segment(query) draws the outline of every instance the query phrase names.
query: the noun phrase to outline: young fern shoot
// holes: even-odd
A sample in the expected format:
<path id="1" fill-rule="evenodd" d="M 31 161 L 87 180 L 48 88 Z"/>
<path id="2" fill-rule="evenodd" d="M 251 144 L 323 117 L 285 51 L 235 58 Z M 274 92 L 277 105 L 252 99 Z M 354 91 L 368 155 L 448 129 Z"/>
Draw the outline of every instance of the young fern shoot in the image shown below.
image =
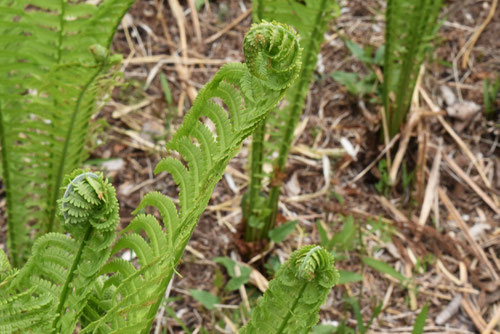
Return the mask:
<path id="1" fill-rule="evenodd" d="M 293 334 L 310 333 L 311 328 L 319 321 L 319 310 L 333 286 L 338 282 L 339 274 L 335 268 L 333 256 L 322 247 L 311 245 L 294 252 L 288 261 L 283 264 L 278 271 L 275 278 L 270 283 L 268 289 L 258 301 L 257 307 L 253 310 L 251 320 L 240 330 L 240 334 L 258 334 L 262 333 L 285 334 Z"/>
<path id="2" fill-rule="evenodd" d="M 32 255 L 24 267 L 2 283 L 0 296 L 7 299 L 7 304 L 0 305 L 0 332 L 5 333 L 19 332 L 50 333 L 73 333 L 79 318 L 102 268 L 111 254 L 110 246 L 115 239 L 115 231 L 119 222 L 118 205 L 114 188 L 99 175 L 78 170 L 66 178 L 66 193 L 60 202 L 65 228 L 72 236 L 56 233 L 48 233 L 37 239 L 33 247 Z"/>
<path id="3" fill-rule="evenodd" d="M 267 238 L 269 230 L 274 227 L 278 211 L 278 203 L 288 155 L 292 144 L 294 131 L 299 121 L 304 105 L 325 33 L 337 3 L 332 0 L 308 0 L 304 1 L 288 0 L 253 0 L 253 18 L 256 23 L 262 20 L 275 20 L 291 25 L 296 28 L 303 42 L 302 67 L 298 78 L 288 91 L 286 95 L 286 106 L 271 113 L 267 120 L 259 125 L 253 135 L 251 158 L 250 184 L 249 189 L 243 200 L 242 205 L 243 212 L 246 223 L 245 240 L 253 241 Z M 266 176 L 270 178 L 270 188 L 268 197 L 263 194 L 263 180 Z M 263 170 L 263 164 L 267 161 L 273 164 L 273 175 L 266 175 Z M 266 135 L 270 136 L 268 140 L 263 140 Z M 274 154 L 278 158 L 273 158 Z"/>
<path id="4" fill-rule="evenodd" d="M 397 134 L 409 110 L 414 89 L 421 65 L 429 51 L 432 40 L 440 26 L 438 20 L 439 13 L 443 0 L 388 0 L 386 11 L 386 30 L 385 37 L 386 43 L 384 65 L 383 102 L 386 115 L 388 131 L 391 138 Z"/>
<path id="5" fill-rule="evenodd" d="M 137 254 L 139 262 L 137 267 L 119 257 L 106 264 L 101 273 L 109 278 L 95 285 L 91 301 L 85 311 L 81 333 L 131 332 L 138 333 L 148 333 L 171 278 L 197 223 L 209 200 L 216 183 L 220 180 L 230 159 L 240 150 L 241 144 L 267 116 L 299 73 L 301 50 L 296 33 L 288 26 L 276 23 L 263 22 L 251 27 L 244 40 L 245 64 L 236 63 L 225 65 L 199 93 L 192 107 L 167 147 L 178 152 L 187 164 L 187 168 L 180 160 L 170 157 L 159 162 L 154 173 L 169 172 L 180 189 L 178 210 L 171 199 L 157 192 L 148 193 L 142 200 L 136 213 L 148 206 L 156 207 L 161 214 L 165 231 L 152 215 L 138 214 L 123 232 L 113 248 L 114 255 L 127 248 Z M 215 125 L 215 134 L 203 123 L 202 117 L 209 118 Z M 218 104 L 221 99 L 227 109 Z"/>

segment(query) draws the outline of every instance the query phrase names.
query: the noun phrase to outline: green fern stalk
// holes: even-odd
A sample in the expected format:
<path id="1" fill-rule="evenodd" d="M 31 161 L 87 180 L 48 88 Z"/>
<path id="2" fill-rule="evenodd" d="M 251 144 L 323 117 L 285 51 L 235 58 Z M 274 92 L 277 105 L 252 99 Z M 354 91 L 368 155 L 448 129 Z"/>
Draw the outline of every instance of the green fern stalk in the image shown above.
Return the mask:
<path id="1" fill-rule="evenodd" d="M 316 65 L 324 34 L 333 15 L 333 10 L 336 4 L 334 0 L 321 0 L 295 1 L 282 0 L 278 1 L 270 0 L 253 0 L 254 20 L 271 19 L 286 23 L 295 27 L 304 42 L 304 50 L 302 58 L 303 65 L 298 79 L 288 92 L 286 98 L 288 105 L 269 117 L 266 131 L 260 131 L 253 134 L 251 176 L 249 189 L 251 196 L 247 196 L 243 204 L 244 214 L 247 221 L 245 239 L 249 241 L 259 240 L 267 237 L 269 230 L 274 227 L 278 211 L 278 204 L 282 181 L 291 144 L 293 140 L 293 134 L 303 110 L 305 101 Z M 271 178 L 269 194 L 268 198 L 260 194 L 262 187 L 263 172 L 262 167 L 264 159 L 269 159 L 273 152 L 277 152 L 278 156 L 273 162 L 273 174 Z M 254 154 L 253 149 L 264 141 L 264 137 L 266 133 L 270 136 L 269 142 L 265 146 L 265 154 L 259 151 Z"/>
<path id="2" fill-rule="evenodd" d="M 303 248 L 293 253 L 288 261 L 280 267 L 276 276 L 270 283 L 268 289 L 258 301 L 257 306 L 252 312 L 251 320 L 240 330 L 240 334 L 254 334 L 264 333 L 283 334 L 288 333 L 292 334 L 309 333 L 311 329 L 319 320 L 319 310 L 333 286 L 338 282 L 339 276 L 338 272 L 335 268 L 333 256 L 322 247 L 311 245 Z"/>
<path id="3" fill-rule="evenodd" d="M 263 165 L 264 157 L 264 139 L 266 127 L 266 123 L 264 119 L 256 128 L 252 136 L 251 157 L 250 155 L 251 166 L 250 179 L 248 192 L 242 197 L 242 206 L 243 216 L 247 219 L 246 226 L 245 239 L 248 241 L 253 241 L 260 238 L 258 234 L 262 229 L 263 225 L 262 219 L 267 214 L 261 210 L 265 206 L 267 197 L 263 196 L 261 191 L 262 185 L 262 180 L 264 177 Z"/>
<path id="4" fill-rule="evenodd" d="M 113 248 L 112 253 L 121 254 L 123 250 L 129 250 L 136 254 L 138 259 L 138 267 L 118 257 L 106 264 L 101 272 L 104 279 L 95 286 L 82 320 L 82 333 L 148 333 L 169 282 L 198 221 L 208 202 L 215 186 L 222 176 L 229 161 L 240 149 L 242 141 L 252 133 L 284 95 L 286 90 L 299 73 L 301 51 L 296 33 L 286 25 L 264 22 L 252 27 L 245 37 L 244 48 L 246 64 L 235 63 L 226 65 L 219 70 L 214 77 L 199 93 L 192 107 L 167 147 L 178 152 L 185 163 L 171 157 L 163 159 L 155 168 L 155 173 L 170 172 L 179 189 L 179 211 L 171 199 L 157 192 L 150 193 L 145 196 L 135 213 L 140 213 L 147 205 L 157 208 L 162 218 L 166 232 L 152 215 L 138 214 L 123 232 Z M 215 125 L 215 134 L 202 121 L 203 116 L 209 118 Z M 225 109 L 219 103 L 224 101 Z"/>
<path id="5" fill-rule="evenodd" d="M 420 67 L 430 49 L 430 43 L 439 28 L 438 16 L 443 0 L 389 0 L 386 9 L 386 44 L 384 64 L 383 100 L 389 132 L 391 138 L 399 132 L 402 123 L 406 117 L 409 109 Z"/>
<path id="6" fill-rule="evenodd" d="M 115 81 L 112 69 L 120 59 L 109 55 L 108 51 L 117 25 L 134 0 L 105 0 L 96 5 L 85 2 L 26 0 L 0 0 L 0 112 L 0 144 L 2 152 L 3 179 L 6 186 L 10 257 L 15 266 L 21 265 L 29 253 L 30 245 L 28 232 L 32 227 L 40 234 L 60 229 L 56 213 L 63 177 L 82 163 L 86 156 L 84 148 L 90 119 L 96 111 L 96 106 L 110 90 Z"/>
<path id="7" fill-rule="evenodd" d="M 110 247 L 115 238 L 115 230 L 119 222 L 118 205 L 114 189 L 102 176 L 77 170 L 65 179 L 66 191 L 61 203 L 61 211 L 64 216 L 64 227 L 72 237 L 58 233 L 49 233 L 37 239 L 33 247 L 33 255 L 19 272 L 0 289 L 0 296 L 7 297 L 7 311 L 0 306 L 0 332 L 10 333 L 20 331 L 38 333 L 73 333 L 77 322 L 86 304 L 93 286 L 99 275 L 100 270 L 105 264 L 111 253 Z"/>

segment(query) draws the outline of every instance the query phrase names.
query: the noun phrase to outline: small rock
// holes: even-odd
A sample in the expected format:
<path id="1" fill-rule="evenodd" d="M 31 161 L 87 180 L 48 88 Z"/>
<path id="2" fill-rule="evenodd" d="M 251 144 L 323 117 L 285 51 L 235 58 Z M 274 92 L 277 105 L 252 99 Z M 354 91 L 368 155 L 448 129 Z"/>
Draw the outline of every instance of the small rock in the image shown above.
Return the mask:
<path id="1" fill-rule="evenodd" d="M 457 119 L 463 121 L 468 121 L 480 111 L 481 107 L 477 104 L 471 101 L 462 101 L 464 102 L 459 102 L 449 106 L 446 110 L 449 116 Z"/>
<path id="2" fill-rule="evenodd" d="M 300 194 L 301 188 L 298 179 L 297 173 L 295 172 L 290 179 L 286 184 L 285 187 L 288 193 L 293 196 Z"/>
<path id="3" fill-rule="evenodd" d="M 102 168 L 106 169 L 109 172 L 113 172 L 118 171 L 123 168 L 124 164 L 124 163 L 123 159 L 119 158 L 118 159 L 114 159 L 106 161 L 101 164 Z"/>
<path id="4" fill-rule="evenodd" d="M 451 106 L 455 104 L 457 101 L 457 99 L 455 95 L 451 89 L 448 86 L 442 85 L 440 88 L 442 96 L 447 106 Z"/>

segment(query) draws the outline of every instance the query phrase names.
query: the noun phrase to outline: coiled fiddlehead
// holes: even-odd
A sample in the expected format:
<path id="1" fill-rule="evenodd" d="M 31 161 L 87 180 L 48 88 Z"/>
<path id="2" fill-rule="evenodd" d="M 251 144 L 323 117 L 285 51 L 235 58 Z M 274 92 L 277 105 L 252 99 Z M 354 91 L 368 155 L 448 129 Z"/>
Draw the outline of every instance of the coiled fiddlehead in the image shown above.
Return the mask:
<path id="1" fill-rule="evenodd" d="M 60 203 L 66 229 L 72 236 L 55 233 L 49 233 L 37 239 L 33 247 L 32 256 L 7 288 L 15 314 L 8 315 L 10 322 L 7 333 L 19 330 L 41 333 L 72 333 L 102 267 L 106 262 L 111 252 L 110 247 L 115 238 L 115 230 L 119 221 L 118 204 L 113 186 L 100 175 L 77 170 L 65 178 L 66 192 Z M 21 308 L 19 301 L 31 301 Z"/>
<path id="2" fill-rule="evenodd" d="M 239 150 L 242 142 L 277 104 L 300 69 L 300 51 L 296 34 L 289 26 L 265 22 L 251 27 L 244 42 L 244 48 L 247 64 L 235 63 L 224 65 L 199 93 L 183 122 L 167 146 L 169 150 L 178 152 L 183 160 L 170 157 L 161 160 L 155 168 L 155 173 L 169 172 L 180 190 L 178 208 L 171 199 L 157 192 L 146 194 L 136 212 L 148 206 L 156 207 L 161 214 L 165 231 L 153 216 L 140 214 L 133 220 L 113 248 L 113 254 L 129 248 L 138 258 L 138 267 L 120 258 L 110 261 L 101 272 L 111 277 L 94 289 L 94 296 L 108 295 L 110 299 L 99 302 L 97 298 L 85 311 L 85 326 L 81 333 L 129 333 L 148 333 L 170 279 L 199 219 L 209 200 L 216 183 L 220 180 L 229 161 Z M 210 130 L 204 123 L 203 118 L 208 118 L 215 126 L 215 131 Z"/>
<path id="3" fill-rule="evenodd" d="M 312 245 L 306 246 L 292 254 L 289 260 L 281 266 L 274 280 L 270 282 L 269 288 L 259 300 L 257 306 L 252 312 L 252 317 L 245 327 L 240 330 L 241 334 L 273 333 L 278 334 L 288 333 L 292 334 L 309 333 L 311 329 L 319 320 L 318 314 L 320 307 L 324 302 L 331 288 L 337 283 L 339 276 L 338 272 L 335 268 L 333 256 L 322 247 Z"/>
<path id="4" fill-rule="evenodd" d="M 251 30 L 246 35 L 244 41 L 244 52 L 247 66 L 252 75 L 262 80 L 262 84 L 271 89 L 278 90 L 289 87 L 297 77 L 301 68 L 301 62 L 300 62 L 302 51 L 298 42 L 298 34 L 288 26 L 275 22 L 270 23 L 263 20 L 259 25 L 253 25 Z"/>

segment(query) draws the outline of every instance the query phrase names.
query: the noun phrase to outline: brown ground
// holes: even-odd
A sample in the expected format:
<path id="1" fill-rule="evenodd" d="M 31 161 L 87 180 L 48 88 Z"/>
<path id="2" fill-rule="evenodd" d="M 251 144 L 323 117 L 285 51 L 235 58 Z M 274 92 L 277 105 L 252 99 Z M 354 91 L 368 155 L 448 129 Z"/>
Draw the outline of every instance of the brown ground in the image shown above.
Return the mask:
<path id="1" fill-rule="evenodd" d="M 418 312 L 427 302 L 430 306 L 425 332 L 471 333 L 483 331 L 489 322 L 500 315 L 500 226 L 499 201 L 500 191 L 499 129 L 491 122 L 486 122 L 481 110 L 464 121 L 450 117 L 444 112 L 430 114 L 432 105 L 444 107 L 440 86 L 448 86 L 457 98 L 482 105 L 482 81 L 500 70 L 500 8 L 475 44 L 466 70 L 461 67 L 464 46 L 489 13 L 490 1 L 446 1 L 446 20 L 439 33 L 440 39 L 433 62 L 427 65 L 420 86 L 428 96 L 427 102 L 420 93 L 414 116 L 421 114 L 401 135 L 410 137 L 403 161 L 409 171 L 416 170 L 416 181 L 410 188 L 401 186 L 401 171 L 396 185 L 385 198 L 374 188 L 382 175 L 375 166 L 385 145 L 379 144 L 380 119 L 378 107 L 366 102 L 366 109 L 329 75 L 335 70 L 367 73 L 365 66 L 350 55 L 338 34 L 361 44 L 379 47 L 383 42 L 383 1 L 341 1 L 342 15 L 331 25 L 303 118 L 304 125 L 289 161 L 281 209 L 285 220 L 299 220 L 299 227 L 283 242 L 272 247 L 264 258 L 250 265 L 270 279 L 263 265 L 271 255 L 283 260 L 300 245 L 320 242 L 315 222 L 320 220 L 331 236 L 343 227 L 342 216 L 354 215 L 358 236 L 349 251 L 339 253 L 338 268 L 363 274 L 364 282 L 341 285 L 334 288 L 321 312 L 321 323 L 344 322 L 354 329 L 356 325 L 355 315 L 344 299 L 351 296 L 358 299 L 363 319 L 367 322 L 376 306 L 383 302 L 383 310 L 369 329 L 375 333 L 397 333 L 410 332 Z M 202 40 L 197 40 L 188 1 L 181 1 L 188 50 L 182 50 L 178 21 L 167 3 L 158 6 L 158 1 L 137 0 L 126 19 L 127 31 L 120 27 L 113 48 L 124 56 L 125 85 L 115 91 L 112 100 L 100 114 L 112 125 L 100 135 L 108 141 L 93 153 L 92 159 L 123 159 L 124 165 L 108 173 L 117 188 L 124 223 L 130 221 L 132 211 L 146 192 L 156 190 L 175 196 L 176 188 L 172 180 L 164 175 L 154 176 L 152 170 L 164 153 L 163 147 L 191 105 L 189 93 L 200 89 L 213 75 L 220 65 L 207 64 L 210 60 L 243 61 L 242 39 L 251 22 L 251 14 L 215 41 L 205 42 L 252 7 L 250 1 L 212 1 L 198 13 Z M 237 184 L 234 190 L 225 178 L 216 187 L 209 207 L 203 215 L 180 265 L 169 297 L 178 297 L 167 305 L 192 332 L 231 333 L 231 326 L 239 327 L 246 317 L 240 292 L 226 292 L 216 280 L 227 279 L 225 270 L 210 260 L 218 256 L 229 256 L 241 260 L 238 231 L 241 218 L 239 203 L 247 183 L 248 141 L 242 151 L 231 163 L 226 176 Z M 412 279 L 407 290 L 393 278 L 361 264 L 361 256 L 370 256 L 385 262 Z M 190 296 L 188 289 L 203 289 L 219 296 L 223 305 L 210 312 Z M 163 310 L 156 324 L 156 332 L 184 333 L 178 321 Z M 317 193 L 325 184 L 321 153 L 330 149 L 331 177 L 328 181 L 330 195 L 297 196 Z M 458 306 L 444 323 L 436 323 L 436 318 L 456 296 L 461 296 Z M 167 77 L 174 103 L 167 105 L 160 84 L 159 73 Z M 341 137 L 348 139 L 359 151 L 355 160 L 342 151 Z M 425 225 L 419 225 L 423 200 L 430 196 L 431 211 Z M 195 66 L 173 65 L 173 54 L 192 60 Z M 250 282 L 246 291 L 251 304 L 259 292 Z M 429 180 L 436 177 L 439 190 L 426 191 Z M 432 173 L 441 139 L 442 159 Z M 454 139 L 447 128 L 454 129 L 463 142 Z M 345 200 L 342 205 L 332 195 L 333 191 Z M 144 89 L 147 78 L 151 83 Z"/>

